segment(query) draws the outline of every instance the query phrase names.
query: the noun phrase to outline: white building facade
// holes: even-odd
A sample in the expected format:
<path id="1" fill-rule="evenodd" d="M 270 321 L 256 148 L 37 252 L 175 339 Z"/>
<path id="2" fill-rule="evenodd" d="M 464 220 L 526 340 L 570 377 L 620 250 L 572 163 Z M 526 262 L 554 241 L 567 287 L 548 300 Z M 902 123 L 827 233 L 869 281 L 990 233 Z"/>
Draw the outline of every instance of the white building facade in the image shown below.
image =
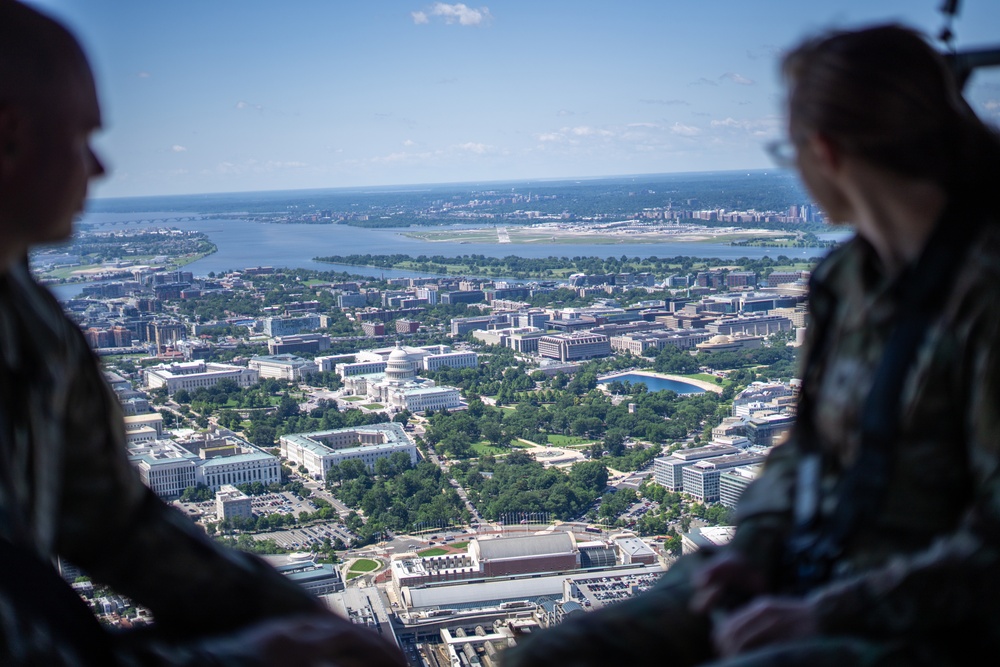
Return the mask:
<path id="1" fill-rule="evenodd" d="M 297 381 L 311 374 L 318 372 L 318 367 L 315 362 L 290 354 L 254 356 L 248 363 L 249 368 L 257 372 L 261 378 L 270 378 L 291 381 Z"/>
<path id="2" fill-rule="evenodd" d="M 199 455 L 172 440 L 165 439 L 128 446 L 128 460 L 138 472 L 143 482 L 161 498 L 170 499 L 178 496 L 187 488 L 202 483 L 217 492 L 222 486 L 258 482 L 266 486 L 280 481 L 280 463 L 277 458 L 244 441 L 234 437 L 227 437 L 223 455 L 213 455 L 204 450 Z"/>
<path id="3" fill-rule="evenodd" d="M 361 460 L 371 471 L 377 459 L 389 457 L 396 452 L 404 452 L 414 465 L 418 459 L 416 447 L 400 424 L 391 421 L 387 423 L 317 432 L 280 436 L 281 455 L 294 465 L 303 465 L 314 478 L 325 479 L 329 467 L 350 459 Z"/>
<path id="4" fill-rule="evenodd" d="M 148 389 L 155 389 L 166 386 L 167 393 L 171 395 L 182 389 L 191 391 L 204 387 L 211 387 L 225 379 L 231 379 L 241 388 L 251 387 L 258 382 L 259 376 L 256 370 L 234 365 L 211 363 L 203 361 L 194 361 L 158 365 L 143 370 L 145 385 Z"/>

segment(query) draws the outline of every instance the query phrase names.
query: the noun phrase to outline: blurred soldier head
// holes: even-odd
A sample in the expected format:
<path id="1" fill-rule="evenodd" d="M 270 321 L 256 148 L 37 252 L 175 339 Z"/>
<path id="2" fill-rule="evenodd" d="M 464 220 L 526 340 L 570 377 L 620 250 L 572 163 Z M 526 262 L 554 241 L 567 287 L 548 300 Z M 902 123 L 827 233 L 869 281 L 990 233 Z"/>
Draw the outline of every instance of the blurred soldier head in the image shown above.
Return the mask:
<path id="1" fill-rule="evenodd" d="M 945 59 L 919 34 L 901 26 L 887 25 L 854 31 L 836 32 L 808 40 L 785 56 L 782 69 L 788 85 L 788 137 L 797 150 L 796 164 L 808 188 L 835 222 L 843 208 L 839 193 L 817 173 L 805 147 L 815 141 L 838 154 L 862 159 L 871 165 L 904 177 L 932 182 L 952 196 L 982 196 L 990 189 L 1000 160 L 1000 145 L 994 132 L 985 126 L 968 106 Z"/>
<path id="2" fill-rule="evenodd" d="M 33 244 L 67 239 L 71 233 L 73 218 L 82 211 L 90 179 L 104 174 L 104 168 L 90 146 L 90 135 L 101 126 L 101 116 L 91 69 L 78 43 L 66 29 L 51 19 L 14 0 L 0 0 L 0 268 L 19 257 Z"/>

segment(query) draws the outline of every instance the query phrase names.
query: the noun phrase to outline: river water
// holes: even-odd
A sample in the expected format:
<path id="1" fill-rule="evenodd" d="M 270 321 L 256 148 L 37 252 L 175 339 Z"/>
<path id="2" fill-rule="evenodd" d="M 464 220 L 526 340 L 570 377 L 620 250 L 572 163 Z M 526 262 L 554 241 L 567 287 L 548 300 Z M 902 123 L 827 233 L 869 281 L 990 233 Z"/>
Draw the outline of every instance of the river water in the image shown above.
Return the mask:
<path id="1" fill-rule="evenodd" d="M 354 274 L 380 277 L 415 277 L 423 275 L 416 272 L 322 263 L 312 260 L 318 256 L 373 254 L 442 255 L 447 257 L 476 254 L 492 257 L 515 255 L 528 258 L 594 256 L 605 258 L 618 256 L 667 258 L 682 255 L 704 258 L 734 259 L 784 255 L 803 259 L 824 254 L 824 249 L 764 248 L 742 247 L 711 243 L 603 244 L 524 244 L 429 242 L 404 236 L 402 229 L 374 229 L 328 224 L 279 224 L 217 219 L 171 220 L 164 222 L 148 222 L 160 218 L 177 218 L 179 213 L 89 213 L 82 222 L 100 225 L 97 230 L 129 230 L 167 227 L 204 232 L 218 248 L 217 252 L 184 267 L 198 276 L 258 266 L 310 269 L 324 271 L 346 271 Z M 78 295 L 82 284 L 58 286 L 55 292 L 63 299 Z"/>

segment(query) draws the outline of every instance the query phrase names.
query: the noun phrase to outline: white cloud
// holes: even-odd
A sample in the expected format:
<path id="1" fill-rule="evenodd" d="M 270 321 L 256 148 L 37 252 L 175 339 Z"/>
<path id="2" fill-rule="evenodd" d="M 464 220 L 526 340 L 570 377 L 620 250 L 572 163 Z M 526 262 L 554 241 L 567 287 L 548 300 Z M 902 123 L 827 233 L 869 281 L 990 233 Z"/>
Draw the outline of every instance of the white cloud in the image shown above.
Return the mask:
<path id="1" fill-rule="evenodd" d="M 702 77 L 697 80 L 688 84 L 693 86 L 698 85 L 705 85 L 716 86 L 719 84 L 716 82 L 704 77 Z"/>
<path id="2" fill-rule="evenodd" d="M 429 9 L 411 12 L 411 17 L 416 25 L 430 23 L 430 17 L 439 17 L 447 24 L 459 24 L 465 26 L 479 26 L 488 24 L 492 19 L 489 9 L 485 6 L 477 9 L 469 7 L 463 3 L 450 4 L 442 2 L 436 2 Z"/>
<path id="3" fill-rule="evenodd" d="M 402 145 L 405 147 L 411 147 L 416 145 L 416 142 L 413 141 L 409 139 L 405 139 L 407 140 L 404 140 Z"/>
<path id="4" fill-rule="evenodd" d="M 250 103 L 244 100 L 240 100 L 236 103 L 235 108 L 240 110 L 247 109 L 254 109 L 258 111 L 263 111 L 264 107 L 262 105 Z"/>
<path id="5" fill-rule="evenodd" d="M 548 143 L 558 143 L 579 144 L 581 140 L 600 139 L 606 139 L 615 136 L 615 133 L 606 129 L 587 126 L 577 126 L 573 127 L 563 127 L 556 131 L 547 132 L 536 135 L 537 141 Z"/>
<path id="6" fill-rule="evenodd" d="M 675 134 L 682 136 L 696 136 L 702 132 L 698 127 L 686 125 L 676 121 L 671 127 L 670 131 Z"/>
<path id="7" fill-rule="evenodd" d="M 737 119 L 730 117 L 720 120 L 712 120 L 710 124 L 712 128 L 724 133 L 746 134 L 756 139 L 772 138 L 781 135 L 783 120 L 778 116 L 774 115 L 747 119 Z"/>
<path id="8" fill-rule="evenodd" d="M 754 85 L 756 82 L 735 72 L 727 72 L 719 77 L 720 79 L 724 79 L 740 85 Z"/>
<path id="9" fill-rule="evenodd" d="M 410 157 L 410 154 L 405 152 L 396 152 L 382 157 L 374 158 L 374 161 L 383 162 L 397 162 L 405 160 Z"/>
<path id="10" fill-rule="evenodd" d="M 176 144 L 174 144 L 171 148 L 172 151 L 178 153 L 187 151 L 187 148 L 184 146 Z"/>
<path id="11" fill-rule="evenodd" d="M 631 123 L 626 126 L 632 128 L 658 128 L 660 127 L 657 123 L 641 122 L 637 122 L 635 123 Z"/>
<path id="12" fill-rule="evenodd" d="M 984 108 L 989 111 L 995 111 L 1000 110 L 1000 100 L 992 99 L 987 101 L 983 105 Z"/>
<path id="13" fill-rule="evenodd" d="M 571 128 L 570 132 L 576 136 L 603 136 L 601 137 L 613 136 L 613 132 L 607 130 L 585 126 L 580 126 Z"/>
<path id="14" fill-rule="evenodd" d="M 565 109 L 561 109 L 555 114 L 559 117 L 562 117 L 571 116 L 575 115 L 573 111 Z"/>
<path id="15" fill-rule="evenodd" d="M 748 121 L 739 121 L 731 117 L 728 117 L 723 120 L 712 120 L 710 123 L 712 127 L 739 127 L 746 128 L 748 125 Z"/>
<path id="16" fill-rule="evenodd" d="M 136 73 L 137 77 L 142 79 L 151 78 L 151 73 L 147 71 L 140 71 Z"/>
<path id="17" fill-rule="evenodd" d="M 242 170 L 235 164 L 231 162 L 225 161 L 219 163 L 216 167 L 215 171 L 222 174 L 241 173 Z"/>
<path id="18" fill-rule="evenodd" d="M 467 143 L 460 144 L 455 147 L 461 150 L 477 154 L 484 154 L 492 151 L 494 147 L 482 143 L 466 142 Z"/>

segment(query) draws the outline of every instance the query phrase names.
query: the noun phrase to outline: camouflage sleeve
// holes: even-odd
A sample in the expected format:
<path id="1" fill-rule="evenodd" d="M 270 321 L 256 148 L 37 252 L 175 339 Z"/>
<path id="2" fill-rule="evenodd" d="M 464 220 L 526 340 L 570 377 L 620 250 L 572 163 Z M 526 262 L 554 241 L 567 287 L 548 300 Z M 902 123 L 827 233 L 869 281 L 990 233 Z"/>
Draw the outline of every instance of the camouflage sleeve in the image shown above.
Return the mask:
<path id="1" fill-rule="evenodd" d="M 966 451 L 964 455 L 970 472 L 971 502 L 962 522 L 953 533 L 941 536 L 930 548 L 913 556 L 897 558 L 881 569 L 824 587 L 812 596 L 823 627 L 829 631 L 875 636 L 930 636 L 943 629 L 969 631 L 1000 643 L 1000 630 L 994 621 L 1000 617 L 1000 406 L 1000 316 L 995 307 L 996 266 L 986 272 L 993 291 L 972 291 L 955 310 L 966 313 L 955 325 L 966 341 L 959 366 L 962 401 L 966 404 L 965 417 Z"/>
<path id="2" fill-rule="evenodd" d="M 749 563 L 753 564 L 774 583 L 780 576 L 779 569 L 783 563 L 782 554 L 791 524 L 792 495 L 798 462 L 797 436 L 793 430 L 791 437 L 784 443 L 773 448 L 767 458 L 761 475 L 745 490 L 736 509 L 737 531 L 729 547 L 739 552 Z"/>
<path id="3" fill-rule="evenodd" d="M 321 605 L 262 561 L 250 555 L 221 547 L 183 515 L 161 502 L 141 482 L 126 458 L 123 422 L 119 407 L 100 375 L 90 351 L 81 347 L 64 428 L 72 440 L 64 447 L 63 468 L 56 550 L 94 577 L 151 609 L 161 630 L 181 636 L 197 636 L 224 632 L 263 618 L 322 611 Z"/>

